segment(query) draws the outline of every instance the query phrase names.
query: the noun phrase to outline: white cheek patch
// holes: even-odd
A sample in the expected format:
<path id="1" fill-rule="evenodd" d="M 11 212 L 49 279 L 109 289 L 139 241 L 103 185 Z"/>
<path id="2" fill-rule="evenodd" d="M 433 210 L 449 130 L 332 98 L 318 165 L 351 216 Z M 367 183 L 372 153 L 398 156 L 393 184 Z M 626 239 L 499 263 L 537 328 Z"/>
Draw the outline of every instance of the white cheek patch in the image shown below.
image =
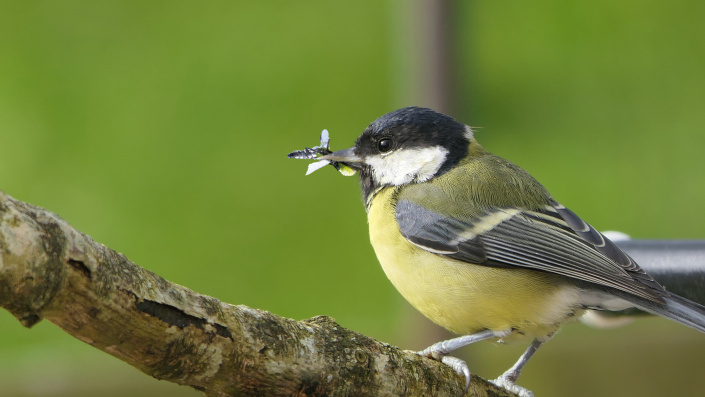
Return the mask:
<path id="1" fill-rule="evenodd" d="M 473 131 L 471 127 L 466 125 L 465 128 L 465 132 L 464 136 L 469 140 L 470 140 L 474 139 L 474 135 Z"/>
<path id="2" fill-rule="evenodd" d="M 394 185 L 401 185 L 413 182 L 423 182 L 434 176 L 446 160 L 448 154 L 447 150 L 438 146 L 436 147 L 417 149 L 401 149 L 384 156 L 380 155 L 370 156 L 365 159 L 366 163 L 371 166 L 375 180 L 381 184 Z"/>

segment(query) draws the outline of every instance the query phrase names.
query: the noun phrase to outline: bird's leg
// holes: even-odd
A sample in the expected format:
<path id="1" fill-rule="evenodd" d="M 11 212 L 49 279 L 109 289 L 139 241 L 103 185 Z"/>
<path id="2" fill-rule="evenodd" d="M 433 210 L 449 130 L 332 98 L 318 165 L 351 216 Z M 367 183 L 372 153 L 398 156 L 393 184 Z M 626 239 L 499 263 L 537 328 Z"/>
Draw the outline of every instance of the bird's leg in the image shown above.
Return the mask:
<path id="1" fill-rule="evenodd" d="M 487 330 L 443 341 L 436 343 L 422 351 L 417 352 L 418 355 L 429 357 L 442 362 L 455 370 L 459 374 L 464 376 L 466 380 L 465 393 L 469 387 L 471 376 L 469 369 L 466 362 L 456 357 L 448 356 L 450 352 L 473 343 L 492 338 L 502 338 L 510 334 L 511 329 L 499 331 Z"/>
<path id="2" fill-rule="evenodd" d="M 522 397 L 534 397 L 533 393 L 529 390 L 517 385 L 516 382 L 521 373 L 522 370 L 529 360 L 540 346 L 544 343 L 549 340 L 552 335 L 550 335 L 544 339 L 535 339 L 514 365 L 503 374 L 495 380 L 491 381 L 496 385 L 512 392 Z"/>

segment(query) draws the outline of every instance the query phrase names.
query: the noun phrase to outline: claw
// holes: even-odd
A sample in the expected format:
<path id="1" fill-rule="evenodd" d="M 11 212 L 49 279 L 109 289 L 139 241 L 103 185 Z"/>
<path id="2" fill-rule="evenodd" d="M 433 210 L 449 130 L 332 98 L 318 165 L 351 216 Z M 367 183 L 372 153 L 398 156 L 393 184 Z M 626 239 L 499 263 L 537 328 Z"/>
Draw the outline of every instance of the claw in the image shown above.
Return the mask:
<path id="1" fill-rule="evenodd" d="M 416 352 L 416 354 L 426 357 L 428 357 L 441 362 L 449 366 L 457 373 L 465 378 L 465 387 L 461 396 L 464 396 L 467 392 L 469 388 L 471 380 L 471 373 L 465 361 L 459 358 L 447 355 L 447 352 L 442 351 L 441 344 L 439 343 L 421 351 Z"/>
<path id="2" fill-rule="evenodd" d="M 422 356 L 432 358 L 449 366 L 457 373 L 465 377 L 466 381 L 466 385 L 462 395 L 465 395 L 468 391 L 471 379 L 471 374 L 466 362 L 458 358 L 447 355 L 453 351 L 461 347 L 480 341 L 493 338 L 501 338 L 507 336 L 512 330 L 491 331 L 493 330 L 484 330 L 479 332 L 439 342 L 417 353 Z"/>
<path id="3" fill-rule="evenodd" d="M 507 372 L 497 379 L 490 381 L 497 386 L 505 389 L 521 397 L 534 397 L 534 393 L 527 389 L 517 385 L 511 378 L 511 377 Z"/>
<path id="4" fill-rule="evenodd" d="M 441 362 L 449 366 L 457 373 L 465 377 L 466 382 L 464 390 L 462 395 L 464 396 L 467 392 L 469 388 L 471 380 L 471 373 L 465 361 L 456 357 L 450 356 L 444 356 L 441 358 Z"/>

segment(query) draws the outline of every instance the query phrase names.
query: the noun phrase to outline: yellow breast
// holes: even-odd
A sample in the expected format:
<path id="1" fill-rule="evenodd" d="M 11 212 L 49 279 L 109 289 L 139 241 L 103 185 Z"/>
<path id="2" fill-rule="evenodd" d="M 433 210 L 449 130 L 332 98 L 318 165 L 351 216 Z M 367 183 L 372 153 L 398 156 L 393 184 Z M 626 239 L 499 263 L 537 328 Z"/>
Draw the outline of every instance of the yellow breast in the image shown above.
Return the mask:
<path id="1" fill-rule="evenodd" d="M 471 264 L 426 251 L 412 244 L 400 234 L 391 198 L 394 188 L 386 188 L 377 194 L 369 209 L 368 216 L 371 242 L 382 267 L 388 278 L 407 301 L 432 321 L 458 334 L 467 334 L 486 329 L 497 330 L 514 329 L 521 335 L 528 337 L 540 337 L 554 331 L 564 321 L 573 315 L 578 301 L 578 290 L 563 283 L 561 276 L 518 268 L 506 269 Z"/>

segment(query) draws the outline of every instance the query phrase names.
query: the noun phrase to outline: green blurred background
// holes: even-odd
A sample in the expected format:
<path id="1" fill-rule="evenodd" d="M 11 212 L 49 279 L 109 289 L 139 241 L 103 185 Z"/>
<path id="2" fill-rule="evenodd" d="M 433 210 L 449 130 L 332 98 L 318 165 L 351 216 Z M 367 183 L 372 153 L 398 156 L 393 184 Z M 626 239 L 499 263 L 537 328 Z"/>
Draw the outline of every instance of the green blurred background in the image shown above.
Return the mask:
<path id="1" fill-rule="evenodd" d="M 77 228 L 165 278 L 230 303 L 245 304 L 298 320 L 325 313 L 349 328 L 406 348 L 419 349 L 434 342 L 438 334 L 403 301 L 385 278 L 368 243 L 365 215 L 355 178 L 345 178 L 328 168 L 304 178 L 307 162 L 286 159 L 287 152 L 316 144 L 323 127 L 331 131 L 333 149 L 348 147 L 372 119 L 401 106 L 428 104 L 418 92 L 414 51 L 427 32 L 415 24 L 410 7 L 419 1 L 298 2 L 74 1 L 0 1 L 0 188 L 15 198 L 53 210 Z M 616 229 L 638 238 L 705 238 L 702 216 L 705 133 L 705 3 L 696 1 L 670 2 L 615 1 L 572 2 L 545 0 L 530 2 L 459 1 L 453 12 L 455 63 L 454 92 L 459 101 L 451 115 L 478 128 L 476 135 L 484 146 L 531 171 L 561 201 L 601 230 Z M 541 396 L 702 395 L 705 391 L 705 335 L 661 319 L 646 319 L 616 330 L 597 331 L 578 324 L 567 327 L 532 360 L 519 382 Z M 5 311 L 0 313 L 0 396 L 198 396 L 196 391 L 152 379 L 113 358 L 70 337 L 46 321 L 27 331 Z M 474 373 L 491 379 L 511 365 L 525 347 L 481 344 L 463 350 Z"/>

